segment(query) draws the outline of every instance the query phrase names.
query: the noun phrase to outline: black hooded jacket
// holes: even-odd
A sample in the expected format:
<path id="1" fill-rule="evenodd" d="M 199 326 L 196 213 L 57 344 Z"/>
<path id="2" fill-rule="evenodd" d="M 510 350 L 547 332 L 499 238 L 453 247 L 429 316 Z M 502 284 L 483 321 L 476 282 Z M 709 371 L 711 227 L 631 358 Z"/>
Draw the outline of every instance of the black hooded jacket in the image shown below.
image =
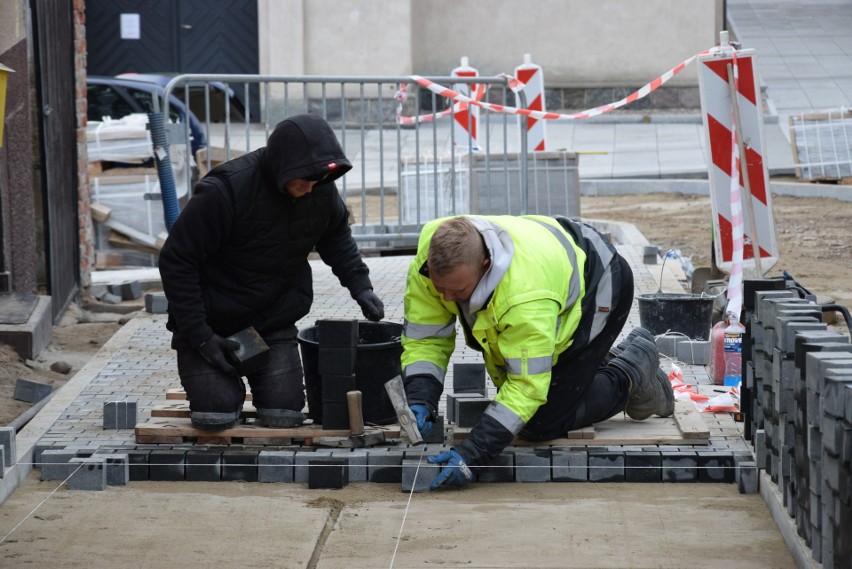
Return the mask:
<path id="1" fill-rule="evenodd" d="M 288 118 L 278 124 L 269 138 L 267 146 L 216 167 L 196 185 L 193 196 L 177 218 L 159 256 L 159 269 L 170 312 L 167 327 L 198 347 L 214 333 L 225 337 L 252 325 L 262 334 L 288 327 L 308 313 L 313 298 L 311 269 L 306 257 L 314 249 L 352 295 L 373 287 L 349 227 L 347 210 L 333 181 L 352 168 L 329 125 L 320 116 L 307 114 Z M 282 188 L 289 180 L 310 178 L 325 175 L 310 193 L 296 200 Z"/>

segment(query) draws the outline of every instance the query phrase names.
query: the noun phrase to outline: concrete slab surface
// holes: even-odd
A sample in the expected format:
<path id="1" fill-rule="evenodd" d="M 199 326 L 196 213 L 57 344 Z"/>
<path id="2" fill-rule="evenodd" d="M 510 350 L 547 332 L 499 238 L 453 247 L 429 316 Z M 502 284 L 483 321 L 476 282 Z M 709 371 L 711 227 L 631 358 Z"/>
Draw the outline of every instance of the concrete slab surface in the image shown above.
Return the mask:
<path id="1" fill-rule="evenodd" d="M 304 484 L 131 482 L 128 486 L 99 492 L 71 491 L 37 479 L 34 473 L 0 509 L 0 530 L 4 535 L 19 523 L 13 535 L 0 545 L 0 567 L 85 567 L 91 569 L 121 567 L 171 568 L 176 567 L 266 567 L 323 569 L 381 567 L 561 568 L 640 567 L 681 568 L 685 567 L 788 568 L 796 566 L 760 495 L 740 495 L 735 484 L 490 484 L 436 493 L 406 495 L 397 484 L 356 483 L 339 490 L 309 490 Z M 25 517 L 42 502 L 34 515 Z"/>

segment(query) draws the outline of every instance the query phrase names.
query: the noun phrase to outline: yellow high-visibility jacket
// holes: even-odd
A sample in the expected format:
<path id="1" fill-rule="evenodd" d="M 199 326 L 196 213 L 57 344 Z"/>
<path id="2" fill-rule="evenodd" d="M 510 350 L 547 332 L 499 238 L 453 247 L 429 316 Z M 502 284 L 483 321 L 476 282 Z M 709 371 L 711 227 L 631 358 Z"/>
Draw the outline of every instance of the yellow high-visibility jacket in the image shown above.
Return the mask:
<path id="1" fill-rule="evenodd" d="M 543 216 L 468 216 L 477 226 L 489 252 L 491 263 L 468 303 L 446 302 L 428 277 L 426 258 L 431 237 L 444 218 L 427 223 L 421 233 L 416 256 L 409 267 L 404 305 L 405 326 L 402 338 L 402 366 L 410 402 L 422 402 L 436 412 L 450 357 L 455 348 L 456 320 L 461 324 L 467 345 L 482 353 L 488 373 L 500 391 L 484 415 L 507 432 L 487 434 L 486 439 L 499 438 L 507 445 L 547 399 L 551 369 L 561 354 L 570 347 L 582 315 L 582 301 L 587 289 L 584 275 L 587 253 L 555 219 Z M 464 458 L 475 463 L 480 456 L 471 449 Z"/>

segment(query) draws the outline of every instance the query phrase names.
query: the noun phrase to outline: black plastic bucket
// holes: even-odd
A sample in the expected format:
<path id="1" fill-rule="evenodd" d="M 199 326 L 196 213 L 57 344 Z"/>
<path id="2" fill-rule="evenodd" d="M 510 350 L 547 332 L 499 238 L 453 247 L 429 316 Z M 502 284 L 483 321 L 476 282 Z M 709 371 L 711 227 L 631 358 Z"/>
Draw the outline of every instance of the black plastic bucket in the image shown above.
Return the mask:
<path id="1" fill-rule="evenodd" d="M 401 373 L 401 336 L 403 329 L 401 323 L 358 321 L 358 337 L 359 343 L 356 349 L 356 386 L 362 393 L 363 416 L 366 423 L 379 424 L 389 424 L 397 422 L 396 414 L 384 387 L 386 382 Z M 304 372 L 309 417 L 315 422 L 322 423 L 322 379 L 318 372 L 319 363 L 319 326 L 313 326 L 300 331 L 297 336 L 300 347 Z"/>
<path id="2" fill-rule="evenodd" d="M 709 340 L 714 302 L 714 297 L 690 294 L 663 293 L 643 294 L 637 297 L 639 309 L 640 325 L 655 335 L 663 334 L 667 332 L 683 334 L 692 340 Z"/>

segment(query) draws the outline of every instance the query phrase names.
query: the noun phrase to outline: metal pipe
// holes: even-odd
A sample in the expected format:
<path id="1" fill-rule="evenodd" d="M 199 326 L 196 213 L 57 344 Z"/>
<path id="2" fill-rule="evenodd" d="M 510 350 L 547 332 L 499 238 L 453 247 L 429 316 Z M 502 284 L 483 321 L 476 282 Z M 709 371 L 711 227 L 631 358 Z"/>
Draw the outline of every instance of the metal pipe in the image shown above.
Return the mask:
<path id="1" fill-rule="evenodd" d="M 13 429 L 17 433 L 49 402 L 56 392 L 56 389 L 31 407 L 12 421 L 7 424 L 6 426 Z"/>

